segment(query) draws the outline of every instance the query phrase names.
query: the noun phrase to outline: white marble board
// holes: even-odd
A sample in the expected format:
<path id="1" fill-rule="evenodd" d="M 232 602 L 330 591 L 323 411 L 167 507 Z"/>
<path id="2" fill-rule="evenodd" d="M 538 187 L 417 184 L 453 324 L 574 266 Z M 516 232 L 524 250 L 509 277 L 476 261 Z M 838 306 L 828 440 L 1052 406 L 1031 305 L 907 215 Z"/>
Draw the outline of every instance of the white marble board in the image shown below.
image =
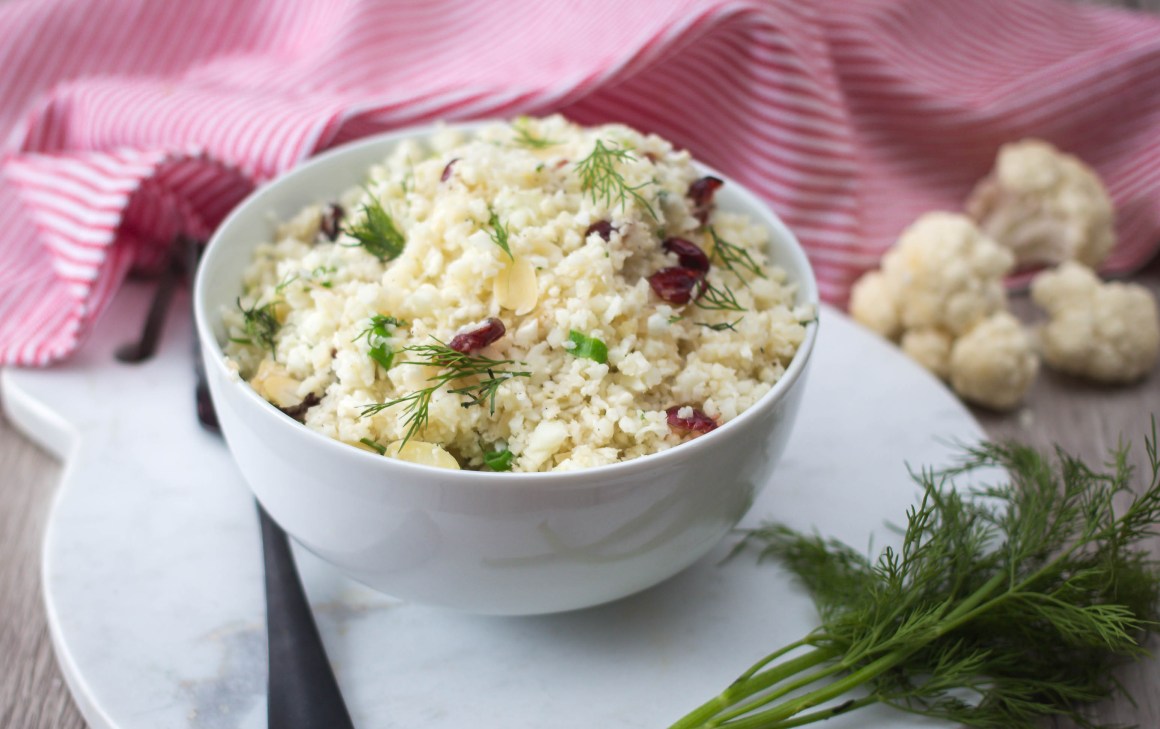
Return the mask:
<path id="1" fill-rule="evenodd" d="M 177 298 L 157 357 L 141 365 L 120 364 L 113 349 L 137 336 L 150 291 L 138 284 L 124 289 L 80 353 L 68 363 L 42 370 L 5 370 L 2 381 L 5 406 L 13 422 L 67 462 L 42 552 L 44 588 L 50 628 L 63 673 L 87 721 L 96 729 L 257 729 L 265 726 L 265 648 L 260 544 L 253 503 L 222 442 L 198 429 L 194 416 L 191 332 L 183 295 Z M 817 622 L 809 598 L 776 566 L 741 558 L 719 565 L 732 539 L 675 579 L 639 595 L 599 608 L 554 616 L 507 618 L 469 616 L 403 603 L 352 583 L 303 550 L 297 551 L 303 578 L 357 728 L 399 727 L 661 728 L 712 695 L 768 651 L 803 635 Z M 916 492 L 906 466 L 946 464 L 952 440 L 977 441 L 982 432 L 969 413 L 940 383 L 889 346 L 831 309 L 825 309 L 802 414 L 778 473 L 742 524 L 775 517 L 799 528 L 815 528 L 859 546 L 892 541 L 886 522 L 899 523 Z M 930 721 L 875 708 L 826 722 L 826 728 L 933 726 Z"/>

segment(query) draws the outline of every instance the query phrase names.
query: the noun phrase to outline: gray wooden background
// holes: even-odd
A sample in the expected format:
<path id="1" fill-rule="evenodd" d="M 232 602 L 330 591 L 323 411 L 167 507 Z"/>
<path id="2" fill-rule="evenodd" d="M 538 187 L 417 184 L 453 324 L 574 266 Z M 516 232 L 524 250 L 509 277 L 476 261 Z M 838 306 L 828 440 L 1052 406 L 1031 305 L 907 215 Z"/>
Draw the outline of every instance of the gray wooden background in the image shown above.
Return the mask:
<path id="1" fill-rule="evenodd" d="M 61 471 L 61 465 L 27 441 L 0 417 L 0 691 L 0 729 L 82 729 L 86 726 L 70 697 L 56 665 L 46 627 L 40 592 L 40 546 L 50 502 Z M 1138 443 L 1153 413 L 1160 414 L 1160 371 L 1141 384 L 1126 388 L 1102 388 L 1048 372 L 1042 373 L 1021 414 L 1001 415 L 977 411 L 978 418 L 992 438 L 1012 437 L 1043 448 L 1057 443 L 1069 451 L 1095 459 L 1105 454 L 1123 435 Z M 1099 722 L 1133 724 L 1145 729 L 1160 728 L 1160 657 L 1124 668 L 1118 677 L 1137 699 L 1135 707 L 1123 699 L 1092 707 L 1091 717 Z M 1131 279 L 1146 285 L 1160 298 L 1160 259 Z M 1160 0 L 1090 0 L 1103 3 L 1160 12 Z M 1011 308 L 1025 321 L 1034 321 L 1033 307 L 1024 297 L 1016 297 Z M 1143 466 L 1142 449 L 1137 449 L 1134 461 Z M 1071 723 L 1057 722 L 1044 725 L 1071 728 Z M 1153 640 L 1152 651 L 1160 653 L 1160 640 Z"/>

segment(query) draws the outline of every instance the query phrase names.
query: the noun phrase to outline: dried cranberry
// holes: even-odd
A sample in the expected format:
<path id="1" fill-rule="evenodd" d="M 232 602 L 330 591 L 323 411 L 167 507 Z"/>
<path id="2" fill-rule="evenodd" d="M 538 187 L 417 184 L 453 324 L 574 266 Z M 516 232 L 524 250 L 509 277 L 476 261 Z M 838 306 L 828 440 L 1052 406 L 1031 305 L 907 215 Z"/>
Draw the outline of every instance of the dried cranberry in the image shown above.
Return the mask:
<path id="1" fill-rule="evenodd" d="M 714 419 L 699 410 L 691 408 L 692 412 L 688 417 L 681 417 L 677 414 L 686 406 L 675 406 L 666 410 L 668 424 L 672 429 L 681 431 L 701 433 L 707 433 L 717 428 L 718 424 Z"/>
<path id="2" fill-rule="evenodd" d="M 682 238 L 673 237 L 665 240 L 662 245 L 665 250 L 676 255 L 681 266 L 687 268 L 705 272 L 709 271 L 710 263 L 709 258 L 701 248 L 692 242 Z"/>
<path id="3" fill-rule="evenodd" d="M 460 159 L 458 158 L 453 158 L 446 164 L 442 172 L 440 179 L 441 182 L 445 182 L 451 177 L 453 165 Z"/>
<path id="4" fill-rule="evenodd" d="M 677 304 L 685 304 L 689 302 L 697 285 L 704 277 L 705 272 L 683 267 L 667 267 L 651 275 L 648 279 L 651 288 L 664 301 Z"/>
<path id="5" fill-rule="evenodd" d="M 320 403 L 320 398 L 313 392 L 307 394 L 304 400 L 296 405 L 284 408 L 280 408 L 285 414 L 300 422 L 304 422 L 305 415 L 308 410 Z"/>
<path id="6" fill-rule="evenodd" d="M 713 207 L 713 199 L 716 192 L 724 183 L 721 179 L 706 175 L 690 184 L 687 193 L 693 204 L 693 214 L 698 219 L 702 226 L 706 224 L 709 215 Z"/>
<path id="7" fill-rule="evenodd" d="M 615 229 L 608 220 L 600 220 L 591 224 L 585 231 L 584 238 L 586 239 L 593 233 L 599 234 L 601 238 L 607 242 L 610 238 L 611 234 Z"/>
<path id="8" fill-rule="evenodd" d="M 341 222 L 344 217 L 344 209 L 336 203 L 329 203 L 323 208 L 320 220 L 319 232 L 328 240 L 334 242 L 341 231 Z"/>
<path id="9" fill-rule="evenodd" d="M 500 319 L 492 317 L 479 324 L 461 330 L 453 337 L 448 346 L 455 351 L 462 353 L 469 353 L 477 351 L 501 338 L 506 333 L 506 328 Z"/>

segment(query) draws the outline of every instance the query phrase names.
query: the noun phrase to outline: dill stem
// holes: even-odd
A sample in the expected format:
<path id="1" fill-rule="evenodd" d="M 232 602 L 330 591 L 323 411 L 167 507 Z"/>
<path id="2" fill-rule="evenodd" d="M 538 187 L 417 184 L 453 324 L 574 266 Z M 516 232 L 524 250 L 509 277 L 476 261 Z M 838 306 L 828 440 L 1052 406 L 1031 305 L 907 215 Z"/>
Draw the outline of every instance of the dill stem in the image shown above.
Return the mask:
<path id="1" fill-rule="evenodd" d="M 878 698 L 874 696 L 868 696 L 860 699 L 850 701 L 836 707 L 821 709 L 779 723 L 778 729 L 790 729 L 829 719 L 878 702 Z"/>
<path id="2" fill-rule="evenodd" d="M 828 667 L 803 676 L 795 680 L 784 683 L 788 678 L 776 682 L 782 685 L 776 689 L 734 709 L 719 715 L 713 724 L 727 725 L 731 721 L 747 714 L 780 698 L 835 674 L 846 669 L 839 662 Z M 762 678 L 762 673 L 755 678 Z"/>
<path id="3" fill-rule="evenodd" d="M 717 726 L 714 718 L 741 700 L 802 672 L 836 657 L 836 652 L 827 648 L 815 648 L 806 654 L 776 665 L 760 673 L 737 680 L 720 694 L 701 705 L 672 725 L 671 729 L 691 729 L 695 727 Z"/>
<path id="4" fill-rule="evenodd" d="M 977 616 L 978 612 L 987 608 L 983 603 L 993 599 L 993 593 L 1007 582 L 1007 574 L 999 573 L 957 604 L 940 622 L 938 628 L 924 640 L 917 641 L 908 648 L 890 651 L 838 680 L 800 696 L 785 700 L 764 711 L 743 715 L 848 667 L 839 660 L 834 666 L 791 680 L 817 665 L 840 657 L 840 652 L 832 648 L 817 648 L 804 655 L 758 672 L 751 669 L 721 694 L 691 712 L 673 725 L 671 729 L 727 726 L 732 729 L 783 728 L 803 725 L 828 718 L 834 715 L 830 708 L 792 719 L 802 712 L 837 698 L 897 666 L 918 650 Z M 777 690 L 735 709 L 735 705 L 743 699 L 783 683 Z M 872 696 L 857 700 L 848 710 L 874 703 L 878 700 Z M 775 656 L 802 645 L 804 641 L 799 641 L 778 652 Z"/>

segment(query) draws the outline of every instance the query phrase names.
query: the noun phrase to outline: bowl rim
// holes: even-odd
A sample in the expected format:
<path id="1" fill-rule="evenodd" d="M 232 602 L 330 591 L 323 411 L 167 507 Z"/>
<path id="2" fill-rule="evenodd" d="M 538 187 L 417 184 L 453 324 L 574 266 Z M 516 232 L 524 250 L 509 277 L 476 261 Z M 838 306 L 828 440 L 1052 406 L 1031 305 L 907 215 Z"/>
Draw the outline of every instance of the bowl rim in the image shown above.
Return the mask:
<path id="1" fill-rule="evenodd" d="M 665 466 L 667 461 L 684 461 L 715 447 L 718 441 L 743 431 L 764 412 L 777 405 L 802 378 L 816 342 L 819 324 L 820 298 L 815 272 L 800 242 L 773 209 L 747 187 L 706 164 L 692 160 L 703 173 L 719 177 L 753 209 L 764 212 L 765 218 L 758 222 L 771 228 L 770 248 L 790 257 L 803 275 L 789 281 L 797 284 L 805 304 L 815 307 L 815 318 L 806 324 L 806 334 L 782 376 L 758 401 L 718 428 L 673 447 L 615 463 L 565 471 L 503 472 L 446 469 L 386 457 L 357 448 L 310 429 L 285 415 L 226 367 L 225 355 L 211 325 L 207 298 L 209 259 L 222 247 L 237 219 L 251 215 L 251 209 L 265 205 L 287 185 L 340 157 L 359 157 L 365 150 L 411 139 L 425 139 L 440 131 L 457 130 L 470 133 L 489 125 L 511 121 L 493 118 L 461 122 L 438 122 L 402 128 L 373 135 L 333 147 L 262 183 L 236 204 L 215 229 L 206 246 L 196 276 L 192 295 L 195 325 L 205 366 L 214 368 L 227 384 L 238 387 L 244 403 L 251 403 L 272 428 L 294 428 L 298 434 L 339 457 L 363 458 L 368 466 L 384 469 L 387 474 L 398 468 L 398 476 L 439 477 L 441 488 L 460 482 L 474 488 L 522 489 L 539 479 L 551 480 L 553 488 L 603 485 L 619 476 L 625 481 Z M 378 158 L 367 161 L 367 169 L 383 160 Z M 391 483 L 384 479 L 384 489 Z"/>

